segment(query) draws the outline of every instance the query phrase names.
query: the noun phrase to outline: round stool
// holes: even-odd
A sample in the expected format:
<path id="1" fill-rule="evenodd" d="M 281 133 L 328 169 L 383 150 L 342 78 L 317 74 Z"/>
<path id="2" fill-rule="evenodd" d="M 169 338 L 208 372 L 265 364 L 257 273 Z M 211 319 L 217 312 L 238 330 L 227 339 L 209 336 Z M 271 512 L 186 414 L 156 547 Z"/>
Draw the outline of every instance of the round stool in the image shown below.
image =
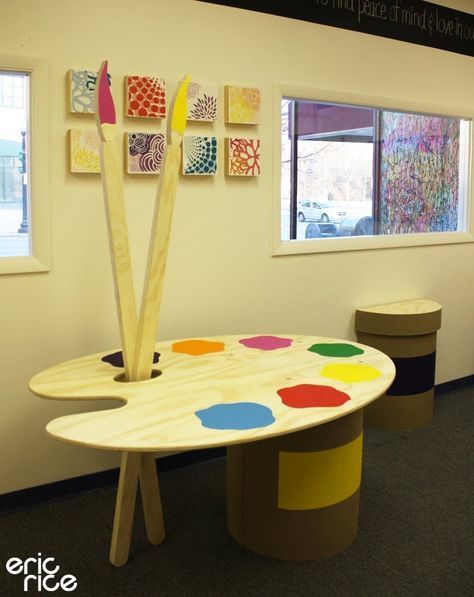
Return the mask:
<path id="1" fill-rule="evenodd" d="M 431 422 L 433 413 L 436 348 L 436 333 L 441 325 L 441 306 L 434 301 L 421 299 L 383 305 L 356 310 L 355 325 L 358 341 L 382 351 L 392 359 L 396 367 L 396 376 L 392 385 L 385 394 L 364 409 L 364 419 L 367 426 L 396 430 L 401 430 L 426 426 Z"/>

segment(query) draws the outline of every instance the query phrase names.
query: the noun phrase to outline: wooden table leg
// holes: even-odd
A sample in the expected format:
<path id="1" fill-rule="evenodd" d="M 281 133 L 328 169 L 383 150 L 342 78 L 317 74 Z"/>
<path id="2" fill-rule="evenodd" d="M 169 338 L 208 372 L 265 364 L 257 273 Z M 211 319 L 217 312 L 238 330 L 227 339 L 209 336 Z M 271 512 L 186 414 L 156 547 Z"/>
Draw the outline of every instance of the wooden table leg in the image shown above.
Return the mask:
<path id="1" fill-rule="evenodd" d="M 157 545 L 165 539 L 165 532 L 159 486 L 155 460 L 152 453 L 142 453 L 141 457 L 139 474 L 141 494 L 147 537 L 151 544 Z"/>
<path id="2" fill-rule="evenodd" d="M 112 537 L 109 560 L 115 567 L 123 566 L 128 560 L 135 506 L 137 485 L 139 476 L 140 464 L 142 454 L 139 452 L 124 452 L 122 456 L 118 489 L 117 494 Z"/>

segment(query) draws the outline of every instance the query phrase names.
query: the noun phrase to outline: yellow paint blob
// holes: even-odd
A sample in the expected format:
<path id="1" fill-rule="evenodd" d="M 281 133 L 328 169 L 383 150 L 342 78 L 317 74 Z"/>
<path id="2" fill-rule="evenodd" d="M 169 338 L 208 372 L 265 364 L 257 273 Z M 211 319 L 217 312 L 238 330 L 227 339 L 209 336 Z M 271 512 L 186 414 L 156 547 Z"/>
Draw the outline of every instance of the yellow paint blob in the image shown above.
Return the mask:
<path id="1" fill-rule="evenodd" d="M 216 342 L 204 340 L 188 340 L 177 342 L 172 345 L 172 352 L 182 353 L 194 356 L 210 353 L 219 352 L 224 350 L 225 346 L 223 342 Z"/>
<path id="2" fill-rule="evenodd" d="M 336 363 L 334 364 L 329 364 L 322 368 L 320 373 L 324 377 L 331 379 L 350 383 L 363 382 L 372 380 L 377 378 L 382 374 L 379 370 L 371 366 L 362 364 L 356 364 Z"/>

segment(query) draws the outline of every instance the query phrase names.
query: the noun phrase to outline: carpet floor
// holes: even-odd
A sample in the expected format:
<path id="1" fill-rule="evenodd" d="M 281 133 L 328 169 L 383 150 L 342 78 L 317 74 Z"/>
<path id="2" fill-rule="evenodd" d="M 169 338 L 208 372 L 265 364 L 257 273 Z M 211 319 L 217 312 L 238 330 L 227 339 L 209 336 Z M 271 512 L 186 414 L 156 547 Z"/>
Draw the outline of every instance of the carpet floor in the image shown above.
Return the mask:
<path id="1" fill-rule="evenodd" d="M 77 578 L 77 588 L 72 592 L 57 591 L 53 594 L 83 597 L 284 597 L 473 597 L 474 590 L 474 387 L 439 397 L 435 403 L 435 415 L 431 426 L 414 431 L 392 432 L 367 429 L 364 435 L 364 462 L 358 537 L 352 545 L 336 556 L 313 562 L 284 562 L 265 558 L 243 548 L 232 539 L 226 529 L 225 462 L 224 458 L 162 473 L 160 481 L 167 537 L 161 546 L 151 546 L 146 540 L 141 509 L 137 509 L 129 563 L 122 568 L 115 568 L 107 562 L 116 488 L 101 489 L 87 494 L 45 503 L 0 517 L 0 597 L 23 596 L 23 576 L 6 573 L 5 564 L 10 557 L 51 556 L 60 567 L 59 575 L 72 574 Z M 27 594 L 45 594 L 35 591 L 31 588 Z"/>

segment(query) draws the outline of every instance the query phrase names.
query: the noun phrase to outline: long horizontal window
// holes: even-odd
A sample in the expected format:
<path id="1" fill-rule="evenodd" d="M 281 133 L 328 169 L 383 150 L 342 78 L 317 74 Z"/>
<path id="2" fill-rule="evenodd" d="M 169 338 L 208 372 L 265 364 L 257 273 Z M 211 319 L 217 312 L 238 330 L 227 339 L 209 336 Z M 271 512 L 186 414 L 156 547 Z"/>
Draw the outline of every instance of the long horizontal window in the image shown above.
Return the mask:
<path id="1" fill-rule="evenodd" d="M 471 121 L 466 118 L 412 112 L 283 96 L 281 100 L 281 174 L 280 241 L 295 241 L 315 239 L 327 244 L 326 239 L 339 239 L 351 237 L 400 236 L 434 233 L 462 233 L 469 230 L 468 224 Z"/>

